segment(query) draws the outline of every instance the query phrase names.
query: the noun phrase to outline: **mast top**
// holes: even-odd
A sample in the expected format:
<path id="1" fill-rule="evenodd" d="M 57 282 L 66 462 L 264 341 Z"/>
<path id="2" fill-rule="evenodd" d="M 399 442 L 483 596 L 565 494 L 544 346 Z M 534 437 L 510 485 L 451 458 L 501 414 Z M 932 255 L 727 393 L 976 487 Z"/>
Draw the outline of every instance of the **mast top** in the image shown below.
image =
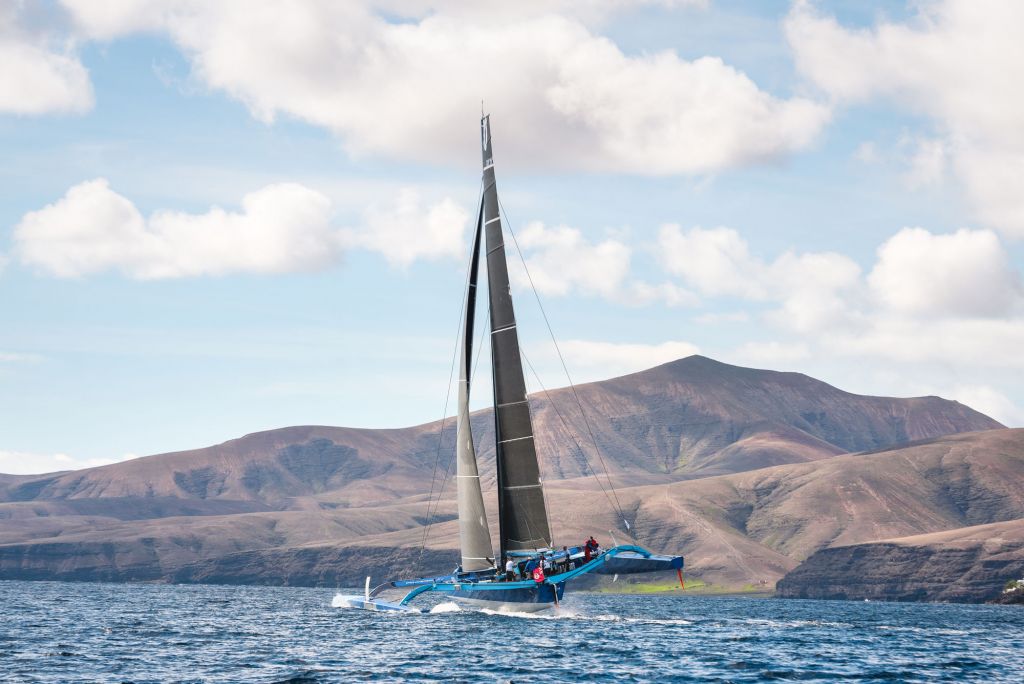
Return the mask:
<path id="1" fill-rule="evenodd" d="M 483 115 L 481 119 L 481 137 L 483 165 L 485 171 L 493 165 L 492 141 L 491 139 L 489 121 L 489 115 Z"/>

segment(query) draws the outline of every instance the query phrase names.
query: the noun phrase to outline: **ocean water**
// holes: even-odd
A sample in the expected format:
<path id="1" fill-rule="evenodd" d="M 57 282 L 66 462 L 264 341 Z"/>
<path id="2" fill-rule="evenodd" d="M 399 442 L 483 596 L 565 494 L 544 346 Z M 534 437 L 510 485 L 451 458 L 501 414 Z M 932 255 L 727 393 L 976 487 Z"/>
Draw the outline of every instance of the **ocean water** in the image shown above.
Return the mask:
<path id="1" fill-rule="evenodd" d="M 671 596 L 568 595 L 558 612 L 528 616 L 461 610 L 449 603 L 438 603 L 430 615 L 387 614 L 332 607 L 334 589 L 141 585 L 0 581 L 0 682 L 278 682 L 429 681 L 501 682 L 568 681 L 760 682 L 765 681 L 1024 682 L 1024 608 L 1013 606 L 901 604 Z"/>

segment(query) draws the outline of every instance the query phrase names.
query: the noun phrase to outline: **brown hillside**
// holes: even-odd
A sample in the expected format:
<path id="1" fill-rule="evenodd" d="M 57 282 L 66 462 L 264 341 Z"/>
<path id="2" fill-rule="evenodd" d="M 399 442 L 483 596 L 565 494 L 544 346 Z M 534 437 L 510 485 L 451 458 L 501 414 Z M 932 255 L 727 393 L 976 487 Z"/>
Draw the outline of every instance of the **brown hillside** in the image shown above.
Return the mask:
<path id="1" fill-rule="evenodd" d="M 712 582 L 736 586 L 767 580 L 771 584 L 820 548 L 1024 518 L 1024 430 L 996 430 L 946 437 L 878 453 L 860 454 L 697 480 L 621 488 L 616 493 L 642 542 L 654 549 L 686 553 L 688 571 Z M 0 577 L 45 577 L 75 579 L 193 579 L 333 584 L 366 571 L 379 574 L 381 558 L 404 558 L 395 571 L 413 573 L 423 532 L 424 500 L 339 508 L 314 496 L 301 498 L 302 510 L 262 511 L 124 520 L 75 507 L 91 500 L 33 501 L 0 505 L 0 573 Z M 557 543 L 574 543 L 593 532 L 609 543 L 608 529 L 621 530 L 609 504 L 591 478 L 548 482 L 548 497 Z M 443 565 L 453 558 L 457 539 L 453 501 L 443 501 L 428 538 L 428 560 Z M 71 506 L 58 513 L 53 506 Z"/>
<path id="2" fill-rule="evenodd" d="M 902 399 L 859 396 L 847 393 L 804 375 L 742 368 L 695 356 L 642 372 L 577 388 L 607 466 L 620 485 L 637 485 L 740 472 L 777 464 L 813 461 L 849 452 L 890 447 L 912 440 L 954 433 L 1002 427 L 997 422 L 961 404 L 933 397 Z M 251 510 L 303 509 L 314 496 L 320 505 L 359 506 L 424 494 L 437 456 L 439 422 L 409 428 L 378 430 L 316 426 L 292 427 L 252 434 L 213 447 L 147 457 L 91 469 L 38 476 L 0 478 L 0 502 L 35 502 L 92 499 L 160 499 L 169 512 L 174 500 L 248 502 Z M 548 481 L 578 478 L 600 468 L 585 423 L 569 389 L 562 389 L 531 397 L 543 470 Z M 493 484 L 493 418 L 489 409 L 472 415 L 485 484 Z M 447 420 L 441 462 L 451 461 L 454 421 Z M 174 515 L 226 512 L 213 505 L 166 513 Z M 111 505 L 111 515 L 123 516 L 125 505 Z"/>

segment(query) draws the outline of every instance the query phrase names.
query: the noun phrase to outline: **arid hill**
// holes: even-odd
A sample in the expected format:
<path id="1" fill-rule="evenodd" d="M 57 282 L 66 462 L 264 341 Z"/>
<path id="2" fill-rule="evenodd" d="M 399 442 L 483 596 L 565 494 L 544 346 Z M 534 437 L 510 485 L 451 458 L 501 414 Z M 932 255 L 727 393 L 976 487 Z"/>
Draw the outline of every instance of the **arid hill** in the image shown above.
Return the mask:
<path id="1" fill-rule="evenodd" d="M 610 542 L 607 530 L 623 530 L 610 499 L 616 499 L 642 542 L 658 550 L 685 552 L 689 571 L 711 582 L 733 586 L 774 582 L 821 548 L 1024 518 L 1024 430 L 991 429 L 999 424 L 962 405 L 938 399 L 884 399 L 851 395 L 801 375 L 748 370 L 693 357 L 645 372 L 579 388 L 617 489 L 607 497 L 571 448 L 541 449 L 556 542 L 573 543 L 593 532 Z M 458 539 L 450 484 L 432 517 L 425 551 L 420 551 L 427 519 L 426 493 L 437 448 L 438 424 L 395 430 L 299 427 L 255 434 L 211 448 L 152 457 L 75 472 L 0 478 L 0 578 L 25 578 L 243 582 L 332 585 L 356 583 L 366 574 L 451 568 Z M 534 398 L 540 440 L 549 444 L 559 430 L 585 430 L 567 391 Z M 474 415 L 477 438 L 488 441 L 489 411 Z M 986 431 L 934 437 L 936 433 L 972 428 Z M 896 448 L 901 439 L 933 437 Z M 839 455 L 867 445 L 875 452 Z M 708 476 L 722 469 L 746 469 L 728 475 Z M 753 469 L 780 459 L 790 464 Z M 492 455 L 484 449 L 484 473 Z"/>
<path id="2" fill-rule="evenodd" d="M 651 370 L 577 387 L 608 471 L 621 486 L 683 480 L 750 470 L 772 465 L 814 461 L 846 453 L 884 448 L 936 436 L 1003 427 L 999 423 L 959 403 L 931 397 L 905 399 L 858 396 L 800 374 L 748 369 L 693 356 Z M 31 477 L 0 477 L 0 502 L 66 502 L 57 511 L 152 517 L 381 504 L 425 494 L 424 477 L 429 481 L 438 453 L 440 422 L 408 428 L 377 430 L 315 426 L 291 427 L 252 434 L 213 447 L 147 457 L 96 468 Z M 569 389 L 560 389 L 531 397 L 542 467 L 548 481 L 585 477 L 601 469 L 582 414 Z M 473 414 L 473 430 L 479 444 L 485 487 L 493 485 L 493 419 L 490 409 Z M 455 422 L 448 419 L 441 446 L 442 463 L 451 462 Z M 71 503 L 89 499 L 118 500 L 110 505 Z"/>

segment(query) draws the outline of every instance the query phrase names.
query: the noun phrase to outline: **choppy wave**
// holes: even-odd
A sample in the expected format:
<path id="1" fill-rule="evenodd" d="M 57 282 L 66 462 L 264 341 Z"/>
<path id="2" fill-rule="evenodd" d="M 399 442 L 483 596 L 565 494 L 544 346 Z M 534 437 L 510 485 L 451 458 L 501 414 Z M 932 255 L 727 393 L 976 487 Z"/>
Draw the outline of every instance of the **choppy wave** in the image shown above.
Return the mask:
<path id="1" fill-rule="evenodd" d="M 338 610 L 345 592 L 290 588 L 0 582 L 0 680 L 52 682 L 141 681 L 258 682 L 445 681 L 455 676 L 466 682 L 574 681 L 589 676 L 604 681 L 758 682 L 780 680 L 824 681 L 1019 682 L 1024 663 L 1020 649 L 1010 647 L 1013 637 L 1024 632 L 1024 612 L 1012 606 L 967 606 L 770 600 L 677 596 L 621 596 L 570 594 L 557 609 L 536 613 L 506 613 L 474 609 L 444 600 L 423 614 Z"/>

